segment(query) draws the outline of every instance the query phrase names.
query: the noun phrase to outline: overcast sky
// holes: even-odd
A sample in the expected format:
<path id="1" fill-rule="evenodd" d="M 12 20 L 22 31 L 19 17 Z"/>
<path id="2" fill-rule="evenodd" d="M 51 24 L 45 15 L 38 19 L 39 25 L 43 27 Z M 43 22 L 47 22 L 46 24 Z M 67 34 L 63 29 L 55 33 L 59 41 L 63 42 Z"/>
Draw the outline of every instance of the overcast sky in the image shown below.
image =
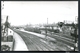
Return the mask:
<path id="1" fill-rule="evenodd" d="M 13 25 L 22 25 L 31 23 L 32 24 L 40 24 L 47 23 L 47 17 L 48 19 L 48 23 L 52 23 L 61 21 L 66 20 L 71 21 L 75 21 L 75 16 L 78 16 L 78 1 L 20 1 L 22 2 L 18 1 L 4 1 L 4 9 L 3 9 L 1 14 L 4 15 L 8 15 L 9 17 L 9 22 Z"/>

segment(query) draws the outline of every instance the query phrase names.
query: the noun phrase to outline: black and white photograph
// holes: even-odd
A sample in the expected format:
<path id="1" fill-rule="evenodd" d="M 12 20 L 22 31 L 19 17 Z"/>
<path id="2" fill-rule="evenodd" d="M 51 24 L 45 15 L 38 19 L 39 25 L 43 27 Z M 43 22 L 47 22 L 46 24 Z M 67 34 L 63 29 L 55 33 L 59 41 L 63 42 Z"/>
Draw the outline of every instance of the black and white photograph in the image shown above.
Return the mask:
<path id="1" fill-rule="evenodd" d="M 78 38 L 79 40 L 78 35 L 79 35 L 78 32 L 79 28 L 78 27 L 78 1 L 1 1 L 1 51 L 79 51 L 78 46 Z"/>

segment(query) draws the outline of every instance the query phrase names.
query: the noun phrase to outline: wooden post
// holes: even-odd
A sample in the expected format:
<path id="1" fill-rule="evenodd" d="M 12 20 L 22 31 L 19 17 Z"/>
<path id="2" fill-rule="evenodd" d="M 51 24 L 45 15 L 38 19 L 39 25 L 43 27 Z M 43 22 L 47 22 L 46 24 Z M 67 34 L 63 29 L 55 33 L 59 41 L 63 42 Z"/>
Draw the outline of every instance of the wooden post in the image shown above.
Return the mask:
<path id="1" fill-rule="evenodd" d="M 45 38 L 47 41 L 47 27 L 45 27 L 45 30 L 46 34 Z"/>

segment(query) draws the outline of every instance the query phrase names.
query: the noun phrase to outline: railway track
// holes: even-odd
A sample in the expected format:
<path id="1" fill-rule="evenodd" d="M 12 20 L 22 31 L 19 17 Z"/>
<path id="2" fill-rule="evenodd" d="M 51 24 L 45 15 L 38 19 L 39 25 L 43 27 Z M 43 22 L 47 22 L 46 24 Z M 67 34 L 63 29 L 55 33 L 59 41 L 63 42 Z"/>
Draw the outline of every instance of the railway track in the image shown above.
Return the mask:
<path id="1" fill-rule="evenodd" d="M 29 51 L 57 51 L 53 48 L 52 48 L 46 44 L 40 41 L 40 38 L 36 36 L 32 36 L 34 35 L 24 33 L 24 34 L 23 36 L 23 32 L 17 32 L 23 39 L 28 47 Z"/>
<path id="2" fill-rule="evenodd" d="M 53 34 L 64 37 L 69 39 L 73 40 L 75 39 L 71 36 L 69 35 L 71 34 L 67 34 L 59 33 L 54 34 L 56 33 Z"/>
<path id="3" fill-rule="evenodd" d="M 68 45 L 72 47 L 74 47 L 74 41 L 66 39 L 67 38 L 63 38 L 57 35 L 55 36 L 54 34 L 53 36 L 51 35 L 48 36 L 56 39 L 56 40 L 62 42 L 64 44 Z"/>
<path id="4" fill-rule="evenodd" d="M 43 43 L 38 39 L 43 39 L 44 41 L 44 39 L 31 34 L 26 33 L 21 31 L 16 31 L 23 39 L 28 47 L 29 50 L 32 51 L 63 51 L 63 50 L 62 48 L 61 50 L 57 44 L 58 47 L 56 48 L 52 47 L 48 44 Z M 68 38 L 64 38 L 60 36 L 56 35 L 57 36 L 53 35 L 48 35 L 51 37 L 56 39 L 58 43 L 60 43 L 66 46 L 67 48 L 68 45 L 72 47 L 74 47 L 74 41 L 73 43 L 71 39 L 68 40 Z M 27 41 L 26 42 L 26 40 L 27 40 Z M 71 40 L 71 41 L 70 42 L 70 40 Z M 31 44 L 33 45 L 30 45 Z"/>

